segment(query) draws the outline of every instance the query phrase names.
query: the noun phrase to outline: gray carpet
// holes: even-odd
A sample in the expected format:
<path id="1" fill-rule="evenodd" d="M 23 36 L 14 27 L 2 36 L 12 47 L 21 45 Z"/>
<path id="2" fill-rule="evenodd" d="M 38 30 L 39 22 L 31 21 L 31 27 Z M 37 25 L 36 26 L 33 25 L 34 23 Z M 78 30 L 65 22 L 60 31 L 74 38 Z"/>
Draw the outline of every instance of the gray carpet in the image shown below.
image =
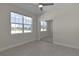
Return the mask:
<path id="1" fill-rule="evenodd" d="M 71 48 L 58 45 L 54 44 L 51 44 L 47 42 L 41 41 L 36 41 L 26 44 L 13 48 L 10 49 L 3 52 L 0 52 L 0 55 L 3 56 L 79 56 L 79 50 Z"/>

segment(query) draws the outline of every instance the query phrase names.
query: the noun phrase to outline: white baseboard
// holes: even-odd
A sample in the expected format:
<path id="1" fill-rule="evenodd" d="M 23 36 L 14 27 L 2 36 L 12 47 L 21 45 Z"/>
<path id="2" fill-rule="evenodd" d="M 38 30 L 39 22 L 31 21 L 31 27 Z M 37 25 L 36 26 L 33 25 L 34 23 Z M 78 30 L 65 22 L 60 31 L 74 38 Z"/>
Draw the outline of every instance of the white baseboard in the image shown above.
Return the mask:
<path id="1" fill-rule="evenodd" d="M 24 44 L 29 43 L 37 40 L 31 40 L 28 42 L 26 41 L 18 43 L 18 44 L 8 46 L 0 49 L 0 52 L 7 50 L 11 48 L 13 48 Z"/>
<path id="2" fill-rule="evenodd" d="M 68 47 L 72 48 L 79 49 L 79 46 L 69 45 L 70 44 L 65 44 L 58 42 L 52 42 L 55 44 Z"/>

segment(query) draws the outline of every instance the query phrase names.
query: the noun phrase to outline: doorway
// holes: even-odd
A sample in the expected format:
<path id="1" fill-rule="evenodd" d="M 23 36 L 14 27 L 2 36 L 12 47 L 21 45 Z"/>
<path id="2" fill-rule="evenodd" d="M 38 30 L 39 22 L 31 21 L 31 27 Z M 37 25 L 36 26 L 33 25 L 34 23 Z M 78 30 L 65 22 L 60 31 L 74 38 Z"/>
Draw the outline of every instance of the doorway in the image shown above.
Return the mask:
<path id="1" fill-rule="evenodd" d="M 40 40 L 43 41 L 51 43 L 53 43 L 53 20 L 48 20 L 46 21 L 47 23 L 47 31 L 40 32 Z"/>

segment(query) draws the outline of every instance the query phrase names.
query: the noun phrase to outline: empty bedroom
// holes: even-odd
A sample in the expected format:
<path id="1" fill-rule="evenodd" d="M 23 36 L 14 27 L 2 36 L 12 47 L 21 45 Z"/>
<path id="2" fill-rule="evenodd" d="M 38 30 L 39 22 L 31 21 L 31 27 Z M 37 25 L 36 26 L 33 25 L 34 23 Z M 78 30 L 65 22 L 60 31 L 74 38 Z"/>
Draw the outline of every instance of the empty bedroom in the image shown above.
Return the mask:
<path id="1" fill-rule="evenodd" d="M 79 3 L 0 3 L 0 56 L 79 56 Z"/>

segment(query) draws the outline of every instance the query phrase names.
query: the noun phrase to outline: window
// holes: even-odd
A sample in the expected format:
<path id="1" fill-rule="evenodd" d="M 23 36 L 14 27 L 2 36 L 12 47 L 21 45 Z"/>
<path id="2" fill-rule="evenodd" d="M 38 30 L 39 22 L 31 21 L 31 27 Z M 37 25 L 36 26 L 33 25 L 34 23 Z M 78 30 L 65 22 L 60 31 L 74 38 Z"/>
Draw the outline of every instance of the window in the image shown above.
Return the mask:
<path id="1" fill-rule="evenodd" d="M 31 32 L 32 26 L 32 18 L 24 16 L 24 33 L 29 32 Z"/>
<path id="2" fill-rule="evenodd" d="M 45 21 L 41 21 L 41 31 L 47 31 L 47 22 Z"/>
<path id="3" fill-rule="evenodd" d="M 23 32 L 22 29 L 22 15 L 21 15 L 14 13 L 11 12 L 11 32 L 12 34 L 17 33 L 22 33 Z"/>
<path id="4" fill-rule="evenodd" d="M 11 34 L 22 33 L 32 32 L 32 19 L 33 18 L 29 17 L 22 15 L 12 12 L 11 13 Z"/>

